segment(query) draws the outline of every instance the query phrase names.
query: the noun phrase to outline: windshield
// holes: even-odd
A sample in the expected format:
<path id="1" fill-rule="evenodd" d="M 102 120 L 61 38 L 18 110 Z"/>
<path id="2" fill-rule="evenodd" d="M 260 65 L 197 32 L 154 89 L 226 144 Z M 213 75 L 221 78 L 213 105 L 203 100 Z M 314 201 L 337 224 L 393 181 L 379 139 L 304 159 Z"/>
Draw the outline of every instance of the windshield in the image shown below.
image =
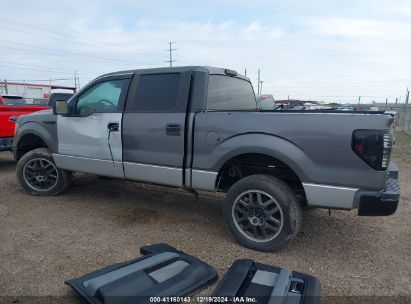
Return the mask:
<path id="1" fill-rule="evenodd" d="M 3 96 L 2 98 L 4 102 L 5 105 L 27 105 L 27 104 L 26 100 L 22 97 L 16 96 L 17 97 L 11 96 Z"/>

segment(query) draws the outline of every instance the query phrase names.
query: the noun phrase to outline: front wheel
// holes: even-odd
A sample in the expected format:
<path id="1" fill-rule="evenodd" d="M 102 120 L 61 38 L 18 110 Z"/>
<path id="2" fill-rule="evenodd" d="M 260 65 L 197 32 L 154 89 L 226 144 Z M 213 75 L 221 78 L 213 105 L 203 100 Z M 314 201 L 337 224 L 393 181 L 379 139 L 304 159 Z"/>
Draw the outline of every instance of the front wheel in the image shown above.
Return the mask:
<path id="1" fill-rule="evenodd" d="M 70 172 L 58 168 L 55 164 L 52 156 L 48 150 L 44 148 L 39 148 L 31 151 L 22 156 L 20 160 L 18 161 L 16 169 L 17 178 L 21 186 L 30 194 L 38 196 L 50 196 L 59 194 L 65 190 L 69 185 L 72 176 Z"/>
<path id="2" fill-rule="evenodd" d="M 275 250 L 283 247 L 295 237 L 301 227 L 302 217 L 301 207 L 294 193 L 286 183 L 274 177 L 266 175 L 253 175 L 244 178 L 235 183 L 229 190 L 227 194 L 223 209 L 224 219 L 230 231 L 238 242 L 242 245 L 255 250 L 267 252 Z"/>

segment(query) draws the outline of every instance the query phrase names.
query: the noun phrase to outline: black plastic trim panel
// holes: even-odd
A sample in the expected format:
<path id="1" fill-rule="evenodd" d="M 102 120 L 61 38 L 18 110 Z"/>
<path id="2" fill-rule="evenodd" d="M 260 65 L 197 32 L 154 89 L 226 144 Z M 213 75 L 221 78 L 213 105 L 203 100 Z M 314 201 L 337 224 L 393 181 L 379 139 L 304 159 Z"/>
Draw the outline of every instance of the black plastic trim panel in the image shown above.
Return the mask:
<path id="1" fill-rule="evenodd" d="M 186 254 L 166 244 L 155 244 L 142 247 L 140 251 L 144 256 L 130 261 L 109 266 L 74 279 L 69 280 L 65 283 L 72 287 L 85 303 L 100 304 L 120 304 L 143 303 L 152 303 L 149 297 L 182 297 L 187 296 L 204 287 L 214 282 L 218 277 L 216 270 L 207 264 L 192 256 Z M 173 276 L 167 277 L 163 280 L 159 280 L 153 275 L 156 271 L 164 269 L 173 263 L 182 263 L 187 266 Z M 158 264 L 148 262 L 158 260 Z M 103 279 L 111 276 L 111 280 L 105 280 Z M 166 257 L 160 260 L 160 256 Z M 150 265 L 141 267 L 138 265 Z"/>
<path id="2" fill-rule="evenodd" d="M 248 259 L 236 260 L 227 272 L 213 293 L 213 297 L 219 297 L 228 298 L 228 301 L 233 301 L 236 299 L 242 299 L 247 302 L 247 298 L 260 304 L 285 303 L 317 304 L 320 300 L 320 283 L 318 279 L 312 276 L 282 268 L 258 263 Z M 276 279 L 273 286 L 264 285 L 253 280 L 258 271 L 275 275 Z M 276 290 L 279 284 L 282 287 L 286 286 L 286 289 L 282 288 L 279 289 L 286 292 L 278 293 Z M 290 292 L 293 288 L 297 292 Z M 263 279 L 258 280 L 263 282 Z"/>

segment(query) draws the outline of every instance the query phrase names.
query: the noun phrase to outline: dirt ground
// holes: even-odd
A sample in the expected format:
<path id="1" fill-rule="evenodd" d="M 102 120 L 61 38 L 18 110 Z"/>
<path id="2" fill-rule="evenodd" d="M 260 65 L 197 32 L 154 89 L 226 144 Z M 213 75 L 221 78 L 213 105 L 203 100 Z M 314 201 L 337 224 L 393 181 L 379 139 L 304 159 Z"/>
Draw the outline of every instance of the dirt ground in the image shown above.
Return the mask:
<path id="1" fill-rule="evenodd" d="M 317 276 L 321 282 L 323 296 L 335 296 L 334 300 L 373 296 L 390 297 L 403 296 L 400 301 L 411 299 L 411 137 L 397 133 L 397 146 L 393 159 L 399 163 L 402 195 L 398 211 L 391 217 L 357 217 L 356 212 L 334 211 L 329 216 L 327 210 L 305 210 L 302 231 L 288 247 L 273 253 L 260 253 L 239 246 L 230 235 L 224 225 L 222 217 L 222 196 L 204 194 L 197 201 L 186 191 L 113 180 L 103 180 L 91 175 L 77 174 L 74 182 L 65 194 L 57 197 L 32 197 L 23 192 L 18 185 L 15 176 L 15 165 L 9 152 L 0 154 L 0 302 L 13 303 L 27 303 L 27 296 L 73 296 L 72 292 L 64 281 L 109 264 L 139 257 L 139 247 L 147 243 L 165 242 L 205 261 L 217 269 L 221 277 L 235 259 L 250 258 L 260 262 L 285 267 Z M 208 296 L 216 284 L 200 293 Z M 38 298 L 52 303 L 57 298 Z M 78 303 L 77 299 L 70 297 L 70 301 Z"/>

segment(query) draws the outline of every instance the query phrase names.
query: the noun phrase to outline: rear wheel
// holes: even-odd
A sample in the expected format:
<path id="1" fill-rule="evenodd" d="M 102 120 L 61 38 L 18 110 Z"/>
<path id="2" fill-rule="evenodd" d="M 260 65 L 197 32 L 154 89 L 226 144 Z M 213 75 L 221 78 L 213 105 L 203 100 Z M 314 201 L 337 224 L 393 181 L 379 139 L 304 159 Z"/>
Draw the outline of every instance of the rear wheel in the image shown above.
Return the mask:
<path id="1" fill-rule="evenodd" d="M 301 226 L 302 219 L 301 208 L 293 191 L 282 181 L 274 177 L 266 175 L 253 175 L 242 179 L 236 183 L 229 189 L 224 205 L 224 218 L 230 231 L 238 242 L 242 245 L 249 248 L 260 251 L 270 251 L 281 248 L 291 241 L 298 232 Z"/>
<path id="2" fill-rule="evenodd" d="M 49 196 L 56 195 L 64 191 L 69 185 L 72 175 L 70 172 L 57 168 L 55 164 L 52 156 L 48 150 L 44 148 L 39 148 L 29 152 L 22 156 L 20 160 L 18 161 L 16 171 L 18 180 L 21 186 L 28 192 L 33 195 L 44 196 Z"/>

